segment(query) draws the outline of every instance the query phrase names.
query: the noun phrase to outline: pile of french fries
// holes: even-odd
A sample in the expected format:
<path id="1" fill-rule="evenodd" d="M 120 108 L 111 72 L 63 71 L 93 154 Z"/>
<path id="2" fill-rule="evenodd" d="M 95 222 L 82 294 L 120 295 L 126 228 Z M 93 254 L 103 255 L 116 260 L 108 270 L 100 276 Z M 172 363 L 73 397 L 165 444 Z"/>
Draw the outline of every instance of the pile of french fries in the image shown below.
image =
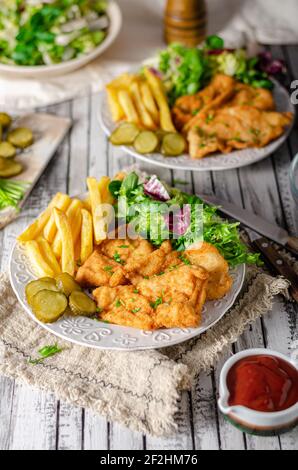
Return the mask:
<path id="1" fill-rule="evenodd" d="M 73 276 L 79 265 L 83 264 L 92 253 L 95 245 L 100 244 L 107 236 L 107 225 L 102 208 L 104 204 L 113 204 L 113 199 L 108 188 L 110 181 L 109 177 L 104 176 L 98 182 L 94 177 L 87 178 L 87 184 L 89 192 L 87 199 L 83 200 L 72 198 L 65 194 L 57 193 L 43 213 L 18 237 L 18 241 L 24 243 L 27 254 L 34 269 L 39 277 L 54 277 L 62 272 L 66 272 Z"/>
<path id="2" fill-rule="evenodd" d="M 172 121 L 171 114 L 163 84 L 161 81 L 150 69 L 145 68 L 142 75 L 124 73 L 109 83 L 106 87 L 109 106 L 113 120 L 116 122 L 123 120 L 136 124 L 141 128 L 152 130 L 157 129 L 161 129 L 168 132 L 177 132 Z"/>

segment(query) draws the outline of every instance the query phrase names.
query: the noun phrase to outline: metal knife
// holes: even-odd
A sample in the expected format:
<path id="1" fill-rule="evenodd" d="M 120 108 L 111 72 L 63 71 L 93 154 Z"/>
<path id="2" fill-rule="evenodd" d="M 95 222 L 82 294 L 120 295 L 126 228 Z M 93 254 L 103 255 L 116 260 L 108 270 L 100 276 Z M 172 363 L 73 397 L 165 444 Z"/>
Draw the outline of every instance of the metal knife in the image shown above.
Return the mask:
<path id="1" fill-rule="evenodd" d="M 250 229 L 246 228 L 245 230 L 249 237 L 253 245 L 259 251 L 260 251 L 265 259 L 264 260 L 279 274 L 285 277 L 291 284 L 290 289 L 290 293 L 294 300 L 298 303 L 298 276 L 294 270 L 282 256 L 278 252 L 270 242 L 267 238 L 261 236 L 257 233 Z"/>
<path id="2" fill-rule="evenodd" d="M 232 217 L 270 239 L 283 246 L 298 256 L 298 238 L 289 235 L 287 231 L 277 225 L 268 222 L 260 216 L 258 216 L 247 210 L 239 207 L 235 204 L 224 201 L 215 196 L 203 195 L 198 196 L 205 202 L 209 204 L 219 206 L 220 211 Z"/>

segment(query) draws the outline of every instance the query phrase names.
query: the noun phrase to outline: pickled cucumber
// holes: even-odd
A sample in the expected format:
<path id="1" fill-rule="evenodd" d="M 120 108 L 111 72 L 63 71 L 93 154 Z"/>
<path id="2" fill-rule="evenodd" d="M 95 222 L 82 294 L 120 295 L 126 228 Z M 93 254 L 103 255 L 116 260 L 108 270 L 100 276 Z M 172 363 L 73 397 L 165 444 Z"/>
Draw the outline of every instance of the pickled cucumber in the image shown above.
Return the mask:
<path id="1" fill-rule="evenodd" d="M 9 127 L 11 125 L 12 119 L 7 113 L 0 113 L 0 125 L 5 129 Z"/>
<path id="2" fill-rule="evenodd" d="M 76 283 L 74 279 L 70 274 L 66 273 L 60 273 L 56 278 L 56 284 L 58 289 L 68 297 L 69 297 L 72 292 L 75 291 L 80 291 L 82 290 L 80 286 Z"/>
<path id="3" fill-rule="evenodd" d="M 114 130 L 109 139 L 112 144 L 115 145 L 131 145 L 134 143 L 135 139 L 139 133 L 140 132 L 137 126 L 133 123 L 132 123 L 125 122 L 121 124 Z"/>
<path id="4" fill-rule="evenodd" d="M 31 305 L 32 303 L 33 298 L 36 294 L 37 293 L 42 290 L 50 290 L 58 292 L 58 288 L 57 287 L 54 279 L 50 278 L 43 278 L 36 280 L 28 283 L 25 288 L 25 292 L 28 304 Z"/>
<path id="5" fill-rule="evenodd" d="M 11 158 L 15 157 L 16 153 L 16 148 L 9 142 L 0 142 L 0 157 L 3 158 Z"/>
<path id="6" fill-rule="evenodd" d="M 33 134 L 30 128 L 21 127 L 20 128 L 16 128 L 9 132 L 7 138 L 7 139 L 10 143 L 16 147 L 24 149 L 25 148 L 29 146 L 33 143 Z"/>
<path id="7" fill-rule="evenodd" d="M 20 174 L 23 170 L 23 166 L 21 163 L 7 159 L 2 158 L 0 162 L 0 177 L 4 178 L 8 178 Z"/>
<path id="8" fill-rule="evenodd" d="M 177 156 L 182 155 L 186 148 L 186 142 L 184 138 L 181 134 L 175 133 L 167 133 L 163 138 L 161 148 L 161 152 L 166 156 Z"/>
<path id="9" fill-rule="evenodd" d="M 88 297 L 85 293 L 78 291 L 74 291 L 70 294 L 69 301 L 69 305 L 72 312 L 75 316 L 79 315 L 86 316 L 91 316 L 95 314 L 97 309 L 96 304 L 93 300 Z"/>
<path id="10" fill-rule="evenodd" d="M 37 318 L 39 320 L 45 323 L 52 323 L 56 321 L 63 315 L 67 308 L 68 304 L 67 298 L 64 294 L 51 290 L 45 289 L 47 290 L 41 290 L 35 294 L 32 300 L 32 304 L 31 304 L 33 312 Z"/>
<path id="11" fill-rule="evenodd" d="M 151 153 L 155 151 L 157 149 L 159 142 L 158 136 L 153 132 L 151 131 L 143 131 L 139 133 L 134 141 L 134 147 L 137 152 L 142 154 Z"/>

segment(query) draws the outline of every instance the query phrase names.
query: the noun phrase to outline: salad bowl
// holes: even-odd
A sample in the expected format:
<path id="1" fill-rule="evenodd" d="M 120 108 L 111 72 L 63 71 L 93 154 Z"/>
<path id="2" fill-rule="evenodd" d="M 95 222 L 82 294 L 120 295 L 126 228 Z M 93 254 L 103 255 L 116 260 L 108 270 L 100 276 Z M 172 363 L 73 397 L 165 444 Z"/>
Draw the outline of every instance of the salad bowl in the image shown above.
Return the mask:
<path id="1" fill-rule="evenodd" d="M 105 39 L 89 53 L 83 54 L 76 58 L 55 64 L 29 66 L 5 64 L 0 62 L 0 73 L 3 75 L 10 76 L 14 78 L 39 78 L 43 79 L 66 74 L 74 71 L 88 64 L 102 54 L 116 39 L 120 31 L 122 24 L 122 16 L 121 11 L 117 3 L 111 0 L 108 5 L 106 13 L 109 19 L 109 27 Z"/>

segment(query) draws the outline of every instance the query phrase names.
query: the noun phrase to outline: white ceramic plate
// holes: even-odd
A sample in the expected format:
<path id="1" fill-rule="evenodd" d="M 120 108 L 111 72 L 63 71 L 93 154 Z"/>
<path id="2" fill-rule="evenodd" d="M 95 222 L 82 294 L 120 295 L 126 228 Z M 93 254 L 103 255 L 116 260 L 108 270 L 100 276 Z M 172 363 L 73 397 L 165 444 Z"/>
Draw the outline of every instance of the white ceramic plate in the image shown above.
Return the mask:
<path id="1" fill-rule="evenodd" d="M 38 321 L 32 312 L 26 300 L 25 287 L 28 282 L 37 278 L 27 257 L 22 244 L 16 243 L 12 251 L 9 266 L 11 284 L 19 301 L 30 317 L 44 328 L 57 336 L 69 341 L 85 346 L 101 349 L 130 350 L 155 349 L 173 345 L 183 342 L 201 334 L 218 322 L 234 303 L 239 293 L 243 283 L 245 274 L 245 266 L 241 265 L 234 269 L 230 273 L 233 279 L 233 285 L 231 291 L 222 299 L 215 301 L 210 301 L 205 304 L 202 315 L 203 319 L 199 328 L 183 328 L 161 329 L 153 331 L 147 331 L 110 324 L 80 316 L 76 317 L 64 316 L 55 323 L 51 324 L 45 324 Z"/>
<path id="2" fill-rule="evenodd" d="M 107 35 L 102 43 L 89 53 L 78 58 L 61 63 L 52 65 L 30 66 L 24 66 L 1 64 L 0 62 L 0 73 L 13 76 L 15 78 L 27 77 L 38 78 L 47 78 L 68 73 L 80 68 L 93 60 L 103 53 L 114 41 L 118 35 L 120 31 L 122 23 L 122 16 L 121 11 L 117 3 L 110 1 L 107 11 L 110 23 Z"/>
<path id="3" fill-rule="evenodd" d="M 287 138 L 291 130 L 291 125 L 282 136 L 263 148 L 250 148 L 242 150 L 236 150 L 227 154 L 216 153 L 202 159 L 191 159 L 187 153 L 178 157 L 165 157 L 159 153 L 147 154 L 143 155 L 136 152 L 133 147 L 127 146 L 122 146 L 123 150 L 135 158 L 158 166 L 180 170 L 199 171 L 215 171 L 233 169 L 245 166 L 259 161 L 270 155 L 280 147 Z M 275 85 L 273 93 L 276 104 L 277 111 L 284 112 L 291 111 L 294 115 L 295 111 L 294 105 L 291 102 L 290 97 L 286 89 L 280 85 L 277 81 L 274 81 Z M 112 132 L 116 126 L 111 117 L 107 101 L 107 96 L 105 92 L 102 92 L 102 96 L 101 107 L 99 113 L 99 123 L 108 137 Z"/>

